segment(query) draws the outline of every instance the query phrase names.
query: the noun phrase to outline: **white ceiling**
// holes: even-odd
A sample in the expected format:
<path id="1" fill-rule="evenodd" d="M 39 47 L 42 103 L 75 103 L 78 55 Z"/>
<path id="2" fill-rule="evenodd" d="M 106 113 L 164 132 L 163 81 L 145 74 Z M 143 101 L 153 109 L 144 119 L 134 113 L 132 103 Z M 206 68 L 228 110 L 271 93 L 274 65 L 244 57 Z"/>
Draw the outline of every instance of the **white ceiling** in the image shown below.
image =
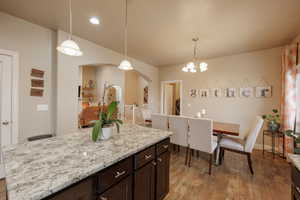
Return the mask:
<path id="1" fill-rule="evenodd" d="M 288 43 L 300 32 L 300 0 L 129 0 L 129 25 L 128 54 L 133 57 L 154 65 L 159 66 L 186 62 L 192 58 L 193 46 L 191 39 L 196 36 L 200 37 L 198 54 L 200 58 L 209 58 L 274 47 Z M 124 0 L 73 0 L 73 22 L 74 34 L 119 52 L 123 51 L 123 44 Z M 59 29 L 67 31 L 67 0 L 0 0 L 0 10 L 29 21 L 53 29 Z M 88 23 L 89 16 L 99 16 L 101 20 L 101 26 L 94 26 Z"/>

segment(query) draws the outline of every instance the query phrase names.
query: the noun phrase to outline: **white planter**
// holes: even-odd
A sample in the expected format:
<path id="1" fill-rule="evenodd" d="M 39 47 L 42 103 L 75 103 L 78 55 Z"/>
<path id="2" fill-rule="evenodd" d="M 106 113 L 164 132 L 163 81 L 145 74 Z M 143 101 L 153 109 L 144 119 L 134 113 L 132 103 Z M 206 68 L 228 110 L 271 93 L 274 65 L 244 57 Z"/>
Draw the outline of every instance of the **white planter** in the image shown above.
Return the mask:
<path id="1" fill-rule="evenodd" d="M 106 128 L 102 128 L 102 134 L 100 139 L 102 140 L 106 140 L 110 138 L 112 135 L 113 131 L 113 127 L 104 127 Z"/>

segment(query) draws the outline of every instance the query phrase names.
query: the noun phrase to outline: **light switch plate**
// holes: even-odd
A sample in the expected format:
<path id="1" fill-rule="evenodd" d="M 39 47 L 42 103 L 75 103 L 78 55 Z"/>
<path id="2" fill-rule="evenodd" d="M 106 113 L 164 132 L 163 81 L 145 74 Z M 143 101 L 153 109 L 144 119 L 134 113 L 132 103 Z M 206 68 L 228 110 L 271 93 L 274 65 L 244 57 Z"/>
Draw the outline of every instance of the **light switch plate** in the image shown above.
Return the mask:
<path id="1" fill-rule="evenodd" d="M 48 111 L 48 104 L 38 104 L 37 107 L 37 111 Z"/>

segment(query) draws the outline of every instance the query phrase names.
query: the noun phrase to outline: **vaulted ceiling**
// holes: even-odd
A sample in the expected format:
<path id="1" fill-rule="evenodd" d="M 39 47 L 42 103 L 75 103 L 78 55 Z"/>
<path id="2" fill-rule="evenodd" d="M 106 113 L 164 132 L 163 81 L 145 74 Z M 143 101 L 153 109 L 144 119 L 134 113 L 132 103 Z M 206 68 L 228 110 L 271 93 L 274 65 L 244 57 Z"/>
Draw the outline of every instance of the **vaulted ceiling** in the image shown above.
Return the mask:
<path id="1" fill-rule="evenodd" d="M 210 58 L 275 47 L 286 44 L 292 40 L 300 31 L 300 0 L 294 0 L 129 0 L 128 10 L 129 24 L 128 52 L 130 56 L 154 65 L 159 66 L 186 62 L 192 58 L 193 48 L 192 38 L 196 36 L 200 38 L 198 53 L 199 58 Z M 73 0 L 73 22 L 74 34 L 121 53 L 123 52 L 123 42 L 124 0 Z M 0 0 L 0 11 L 16 16 L 37 24 L 53 29 L 68 30 L 67 0 Z M 99 16 L 101 20 L 101 26 L 93 26 L 87 20 L 92 16 Z"/>

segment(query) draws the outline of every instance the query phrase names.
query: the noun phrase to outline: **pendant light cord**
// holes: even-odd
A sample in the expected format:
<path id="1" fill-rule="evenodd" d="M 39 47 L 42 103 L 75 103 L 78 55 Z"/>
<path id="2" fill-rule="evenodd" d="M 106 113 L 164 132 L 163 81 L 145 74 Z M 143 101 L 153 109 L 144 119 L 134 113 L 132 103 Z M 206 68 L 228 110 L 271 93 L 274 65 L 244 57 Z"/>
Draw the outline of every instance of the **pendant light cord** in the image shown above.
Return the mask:
<path id="1" fill-rule="evenodd" d="M 69 23 L 70 38 L 72 39 L 73 32 L 72 31 L 72 7 L 71 0 L 69 0 L 69 21 L 70 25 Z"/>
<path id="2" fill-rule="evenodd" d="M 124 37 L 125 37 L 124 40 L 124 51 L 126 61 L 127 59 L 127 22 L 128 24 L 127 19 L 127 14 L 128 16 L 127 11 L 128 13 L 127 8 L 127 0 L 125 0 L 125 22 Z"/>
<path id="3" fill-rule="evenodd" d="M 194 61 L 196 61 L 197 51 L 197 44 L 198 40 L 194 40 L 195 44 L 194 42 Z"/>

